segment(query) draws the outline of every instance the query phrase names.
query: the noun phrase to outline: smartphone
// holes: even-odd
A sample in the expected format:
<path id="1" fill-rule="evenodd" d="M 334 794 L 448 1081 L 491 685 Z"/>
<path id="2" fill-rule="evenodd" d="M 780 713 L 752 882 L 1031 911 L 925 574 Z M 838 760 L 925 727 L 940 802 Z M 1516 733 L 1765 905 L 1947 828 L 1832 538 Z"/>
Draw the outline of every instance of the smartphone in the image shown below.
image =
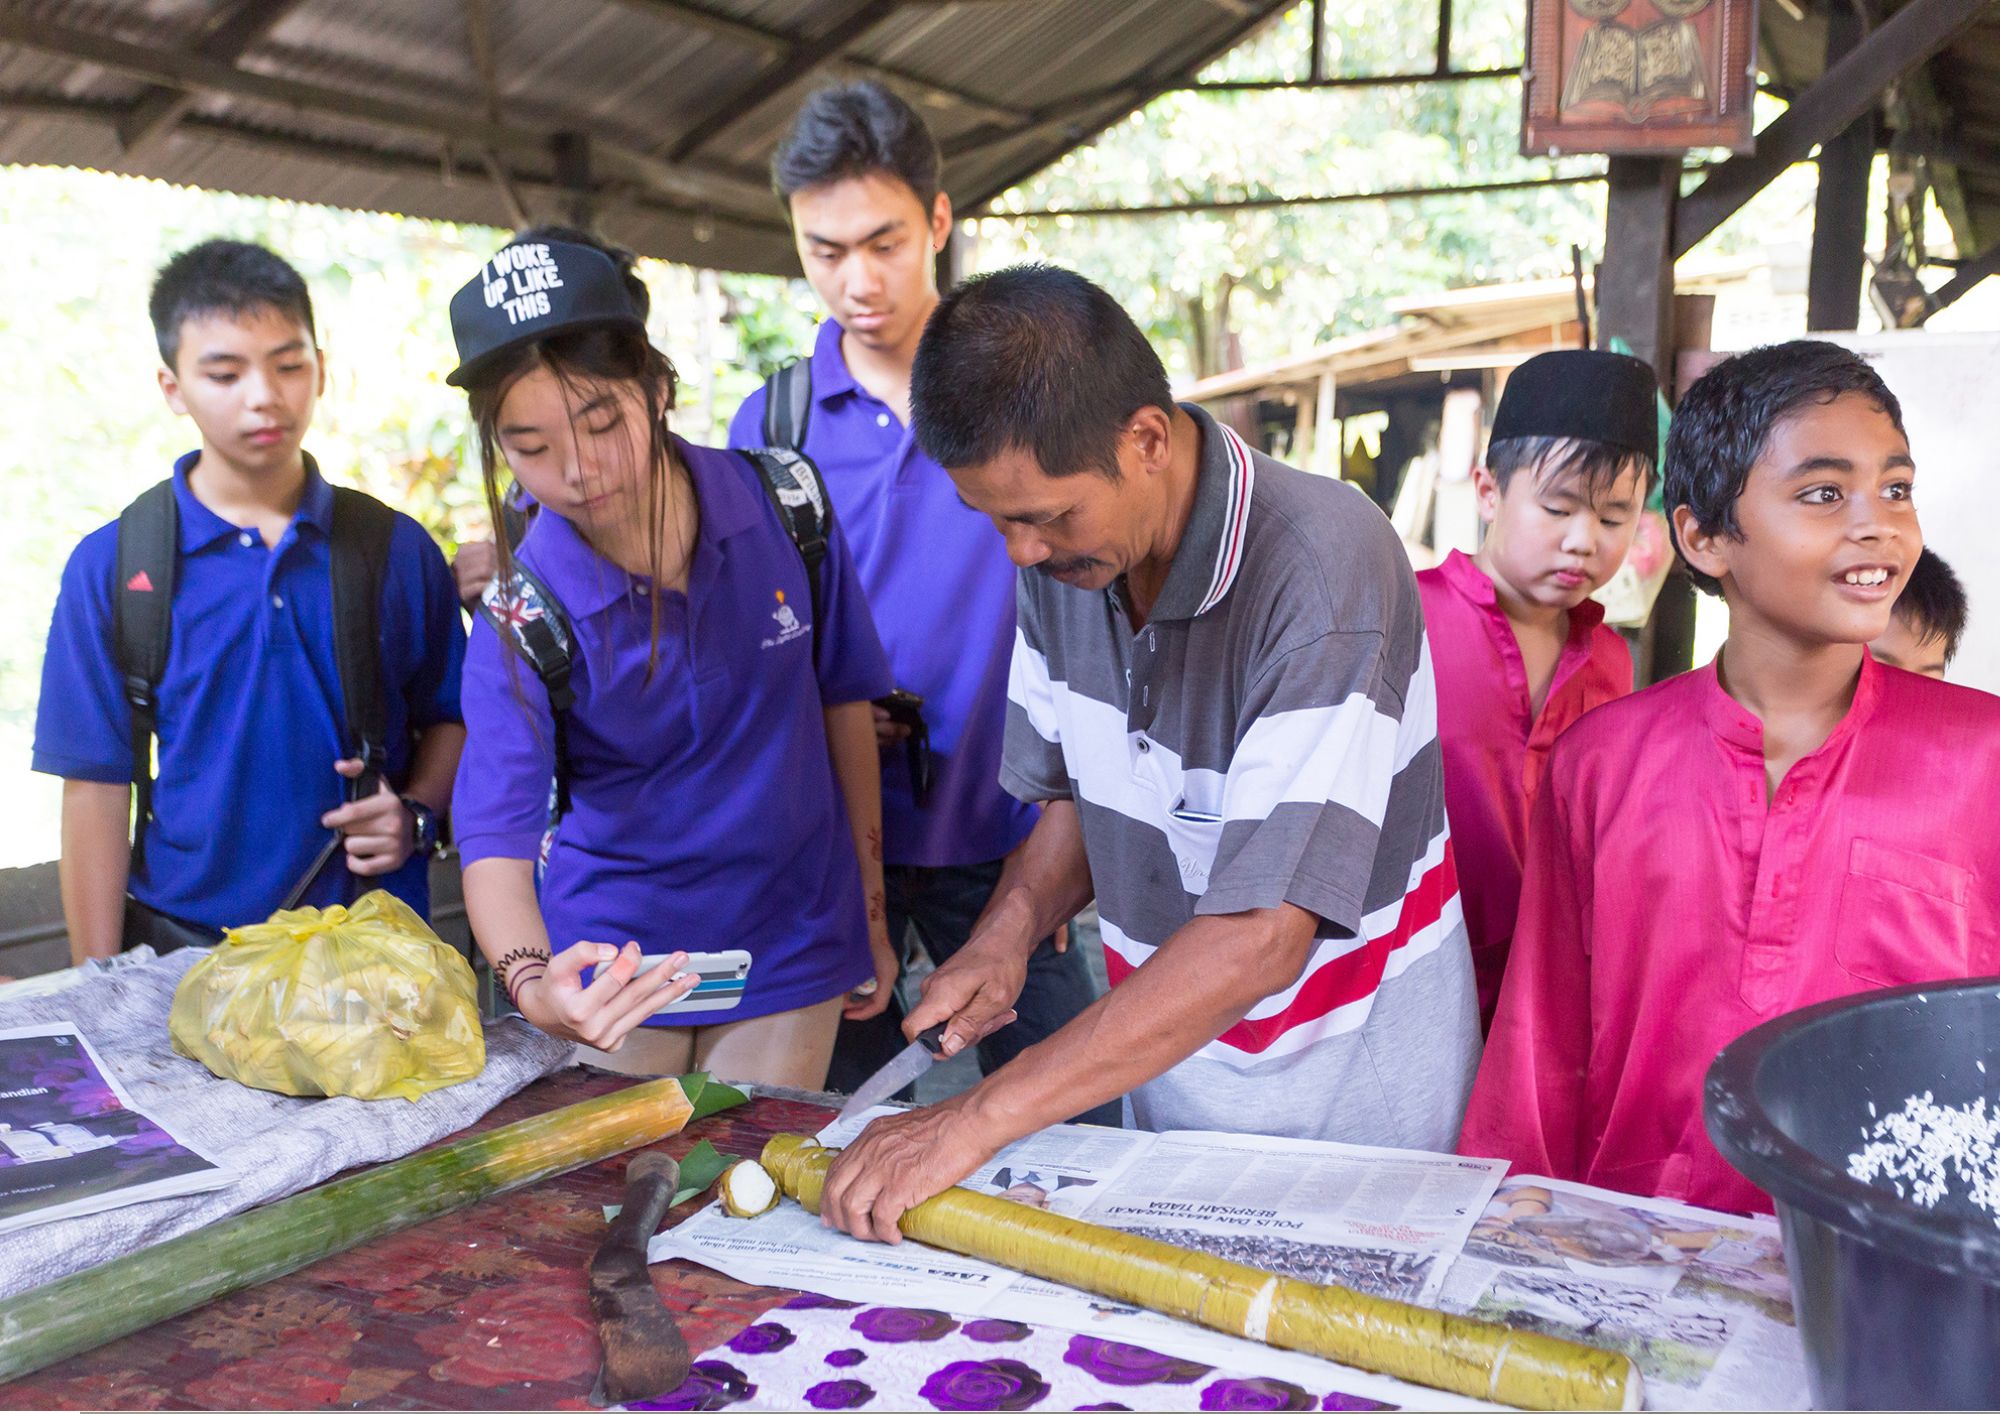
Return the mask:
<path id="1" fill-rule="evenodd" d="M 738 949 L 707 953 L 690 953 L 682 972 L 694 972 L 700 979 L 695 989 L 680 1000 L 657 1010 L 653 1015 L 660 1016 L 734 1009 L 739 1004 L 745 991 L 752 960 L 748 951 Z M 666 955 L 648 955 L 642 959 L 635 976 L 643 975 L 666 961 Z"/>

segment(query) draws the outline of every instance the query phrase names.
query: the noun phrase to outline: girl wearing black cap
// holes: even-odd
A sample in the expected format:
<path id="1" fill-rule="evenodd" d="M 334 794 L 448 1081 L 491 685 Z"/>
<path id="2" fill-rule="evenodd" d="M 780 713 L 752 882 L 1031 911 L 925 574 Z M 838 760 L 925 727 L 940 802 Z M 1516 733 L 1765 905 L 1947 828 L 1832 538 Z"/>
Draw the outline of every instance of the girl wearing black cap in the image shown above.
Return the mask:
<path id="1" fill-rule="evenodd" d="M 755 464 L 743 455 L 693 446 L 669 431 L 677 374 L 645 334 L 646 297 L 630 256 L 567 232 L 536 231 L 514 240 L 453 298 L 451 315 L 462 363 L 448 381 L 466 389 L 497 527 L 501 460 L 542 509 L 518 546 L 498 536 L 498 570 L 468 650 L 458 832 L 472 929 L 515 1005 L 538 1027 L 618 1055 L 616 1067 L 651 1074 L 707 1069 L 732 1078 L 810 1087 L 822 1085 L 838 1021 L 880 1011 L 897 974 L 882 915 L 879 779 L 870 701 L 892 687 L 839 529 L 830 527 L 816 585 Z M 742 950 L 751 960 L 742 988 L 708 985 L 684 1008 L 696 984 L 685 955 Z"/>

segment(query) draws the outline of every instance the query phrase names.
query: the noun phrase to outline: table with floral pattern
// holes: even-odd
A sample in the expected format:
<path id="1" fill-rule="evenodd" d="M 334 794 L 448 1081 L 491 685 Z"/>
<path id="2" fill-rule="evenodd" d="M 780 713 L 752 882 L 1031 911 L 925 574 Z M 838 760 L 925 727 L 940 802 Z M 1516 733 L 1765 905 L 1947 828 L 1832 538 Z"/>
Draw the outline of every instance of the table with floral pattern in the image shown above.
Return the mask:
<path id="1" fill-rule="evenodd" d="M 687 1383 L 668 1397 L 633 1408 L 668 1410 L 889 1410 L 1000 1411 L 1049 1410 L 1381 1410 L 1395 1407 L 1339 1391 L 1246 1373 L 1221 1371 L 1202 1363 L 1088 1335 L 995 1319 L 962 1319 L 933 1310 L 872 1306 L 804 1294 L 774 1310 L 698 1360 Z"/>
<path id="2" fill-rule="evenodd" d="M 0 1387 L 0 1409 L 587 1409 L 601 1357 L 585 1286 L 585 1266 L 605 1234 L 605 1206 L 621 1202 L 626 1154 L 360 1246 Z M 1086 1335 L 923 1310 L 866 1306 L 749 1285 L 679 1260 L 654 1266 L 655 1286 L 698 1357 L 686 1385 L 645 1409 L 1219 1410 L 1379 1409 L 1383 1404 L 1247 1373 L 1230 1372 Z M 679 1156 L 704 1137 L 728 1154 L 755 1156 L 775 1132 L 817 1132 L 834 1112 L 817 1098 L 763 1097 L 704 1121 L 657 1147 Z M 631 1081 L 578 1067 L 549 1077 L 505 1102 L 472 1130 L 491 1128 L 607 1092 Z M 695 1212 L 702 1200 L 690 1200 L 668 1222 Z"/>

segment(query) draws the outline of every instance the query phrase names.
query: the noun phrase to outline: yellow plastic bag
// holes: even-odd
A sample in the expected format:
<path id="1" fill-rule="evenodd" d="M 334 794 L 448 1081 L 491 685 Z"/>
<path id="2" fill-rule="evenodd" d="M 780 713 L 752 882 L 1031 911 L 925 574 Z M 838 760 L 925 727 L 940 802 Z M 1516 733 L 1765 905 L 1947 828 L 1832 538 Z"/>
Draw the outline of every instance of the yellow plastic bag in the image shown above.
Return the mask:
<path id="1" fill-rule="evenodd" d="M 211 955 L 191 967 L 178 987 L 169 1018 L 173 1047 L 225 1079 L 289 1095 L 412 1099 L 480 1074 L 486 1059 L 473 972 L 462 956 L 444 943 L 406 904 L 378 889 L 345 908 L 279 910 L 266 922 L 230 930 Z"/>

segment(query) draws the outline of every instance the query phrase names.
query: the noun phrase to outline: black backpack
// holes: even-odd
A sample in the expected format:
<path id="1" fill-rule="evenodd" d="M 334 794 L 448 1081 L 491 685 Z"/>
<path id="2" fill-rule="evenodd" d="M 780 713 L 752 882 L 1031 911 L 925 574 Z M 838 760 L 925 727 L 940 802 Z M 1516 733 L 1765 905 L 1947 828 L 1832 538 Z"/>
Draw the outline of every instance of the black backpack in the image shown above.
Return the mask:
<path id="1" fill-rule="evenodd" d="M 554 775 L 548 821 L 552 828 L 571 808 L 571 767 L 568 745 L 567 715 L 576 700 L 571 681 L 575 638 L 573 628 L 557 596 L 516 558 L 510 575 L 493 580 L 482 596 L 479 610 L 503 641 L 533 670 L 549 697 L 553 723 Z M 778 446 L 741 451 L 751 462 L 805 566 L 814 625 L 822 623 L 820 575 L 832 522 L 831 505 L 817 468 L 794 448 Z"/>
<path id="2" fill-rule="evenodd" d="M 135 870 L 142 860 L 146 828 L 152 818 L 153 755 L 159 694 L 170 647 L 172 601 L 177 579 L 178 508 L 172 479 L 144 491 L 119 517 L 113 594 L 114 648 L 132 720 L 132 781 L 135 793 L 132 857 Z M 344 698 L 344 753 L 363 760 L 364 773 L 346 783 L 348 800 L 374 794 L 387 759 L 387 701 L 379 657 L 380 598 L 386 575 L 396 514 L 385 504 L 357 490 L 335 487 L 330 552 L 336 664 Z"/>
<path id="3" fill-rule="evenodd" d="M 810 360 L 801 358 L 783 366 L 767 380 L 764 386 L 766 397 L 763 419 L 764 440 L 767 447 L 803 453 L 811 409 L 811 379 Z"/>

